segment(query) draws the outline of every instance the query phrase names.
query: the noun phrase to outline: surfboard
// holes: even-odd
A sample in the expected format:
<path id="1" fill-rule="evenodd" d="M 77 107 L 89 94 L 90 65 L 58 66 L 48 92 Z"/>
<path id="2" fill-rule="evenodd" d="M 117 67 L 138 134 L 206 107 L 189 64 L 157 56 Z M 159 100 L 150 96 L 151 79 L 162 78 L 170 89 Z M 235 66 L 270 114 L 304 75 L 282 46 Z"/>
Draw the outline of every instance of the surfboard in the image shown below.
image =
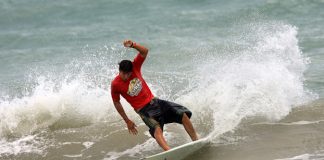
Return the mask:
<path id="1" fill-rule="evenodd" d="M 187 143 L 180 146 L 178 146 L 167 151 L 162 152 L 148 157 L 142 158 L 144 160 L 180 160 L 197 151 L 207 144 L 209 143 L 206 137 L 202 139 L 199 139 L 199 140 Z"/>

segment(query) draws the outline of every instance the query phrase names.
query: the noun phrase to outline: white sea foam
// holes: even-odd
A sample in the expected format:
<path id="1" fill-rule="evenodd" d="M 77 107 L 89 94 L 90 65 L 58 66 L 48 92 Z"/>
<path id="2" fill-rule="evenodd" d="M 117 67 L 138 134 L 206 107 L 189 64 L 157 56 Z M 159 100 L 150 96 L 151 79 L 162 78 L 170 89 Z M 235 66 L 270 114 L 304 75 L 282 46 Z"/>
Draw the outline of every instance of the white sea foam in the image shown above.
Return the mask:
<path id="1" fill-rule="evenodd" d="M 76 154 L 74 155 L 63 155 L 64 157 L 73 158 L 78 158 L 82 157 L 82 154 Z"/>
<path id="2" fill-rule="evenodd" d="M 28 135 L 30 136 L 25 136 L 13 141 L 8 141 L 4 139 L 0 139 L 0 157 L 6 156 L 9 155 L 17 155 L 23 153 L 35 153 L 39 154 L 43 153 L 43 152 L 42 148 L 38 147 L 40 146 L 42 142 L 38 140 L 36 140 L 35 135 Z"/>
<path id="3" fill-rule="evenodd" d="M 203 113 L 199 116 L 204 116 L 203 110 L 211 110 L 213 115 L 213 123 L 214 129 L 210 136 L 215 139 L 219 134 L 232 130 L 240 123 L 243 118 L 257 116 L 263 116 L 267 118 L 271 121 L 279 120 L 290 113 L 292 108 L 308 102 L 316 97 L 304 88 L 303 80 L 304 82 L 303 73 L 309 60 L 302 55 L 298 45 L 297 34 L 297 28 L 292 26 L 280 24 L 266 25 L 251 24 L 247 27 L 253 27 L 254 32 L 248 34 L 247 38 L 255 39 L 257 43 L 247 45 L 246 49 L 240 50 L 230 56 L 235 56 L 230 58 L 221 58 L 215 57 L 208 61 L 210 63 L 197 64 L 197 72 L 199 81 L 196 88 L 193 88 L 192 91 L 178 98 L 177 101 L 193 108 L 195 113 Z"/>
<path id="4" fill-rule="evenodd" d="M 324 153 L 323 153 L 324 151 L 318 151 L 315 153 L 311 153 L 313 154 L 307 153 L 300 155 L 298 155 L 293 157 L 278 159 L 274 159 L 277 160 L 324 160 Z"/>
<path id="5" fill-rule="evenodd" d="M 106 117 L 108 114 L 109 109 L 107 106 L 111 105 L 110 99 L 106 97 L 110 94 L 105 90 L 98 88 L 89 89 L 83 84 L 78 81 L 74 81 L 69 83 L 64 83 L 61 88 L 56 91 L 54 85 L 47 81 L 39 81 L 39 84 L 32 95 L 21 98 L 17 98 L 10 101 L 2 101 L 0 104 L 1 121 L 0 126 L 1 129 L 0 136 L 4 136 L 8 134 L 16 134 L 21 135 L 28 134 L 40 128 L 48 127 L 56 123 L 62 123 L 62 127 L 76 127 L 88 124 L 99 120 Z M 58 124 L 59 128 L 60 124 Z"/>
<path id="6" fill-rule="evenodd" d="M 29 146 L 19 142 L 24 141 L 26 136 L 32 135 L 45 129 L 60 130 L 60 129 L 81 127 L 90 125 L 93 123 L 102 122 L 109 123 L 121 119 L 114 108 L 110 95 L 110 87 L 104 87 L 109 85 L 106 79 L 111 79 L 116 73 L 116 64 L 110 56 L 115 56 L 119 58 L 126 50 L 121 47 L 117 49 L 113 46 L 110 48 L 105 47 L 97 51 L 86 51 L 92 53 L 84 58 L 73 61 L 65 66 L 66 70 L 61 73 L 49 73 L 41 74 L 36 71 L 35 75 L 31 74 L 31 84 L 35 84 L 32 90 L 24 96 L 11 99 L 0 97 L 0 134 L 2 151 L 1 154 L 20 154 L 12 149 L 13 144 L 24 149 L 20 149 L 21 153 L 25 152 Z M 129 113 L 129 117 L 137 116 L 130 106 L 123 99 L 121 102 L 125 107 L 125 111 Z M 31 144 L 32 149 L 28 151 L 37 153 L 45 148 L 41 146 Z M 83 144 L 87 149 L 93 145 L 93 142 L 84 142 Z M 98 68 L 100 68 L 100 73 L 96 73 Z M 17 137 L 13 142 L 12 137 Z M 102 56 L 104 54 L 109 56 Z M 32 143 L 38 143 L 37 141 Z"/>
<path id="7" fill-rule="evenodd" d="M 292 125 L 291 126 L 295 125 L 299 126 L 297 125 L 304 125 L 313 124 L 317 124 L 323 122 L 324 122 L 324 120 L 320 120 L 316 121 L 300 121 L 292 122 L 282 123 L 284 122 L 278 123 L 265 122 L 263 123 L 256 123 L 252 125 L 284 125 L 288 126 Z"/>
<path id="8" fill-rule="evenodd" d="M 84 142 L 81 144 L 87 148 L 85 149 L 88 149 L 95 143 L 93 142 Z"/>
<path id="9" fill-rule="evenodd" d="M 157 150 L 162 151 L 162 148 L 160 148 L 155 139 L 151 138 L 142 143 L 143 144 L 139 144 L 133 147 L 121 152 L 112 151 L 108 153 L 107 154 L 105 160 L 114 160 L 122 156 L 124 156 L 126 155 L 133 158 L 138 159 L 145 157 L 146 156 L 142 154 L 145 153 L 152 153 L 152 151 L 156 151 Z M 165 139 L 168 141 L 170 141 L 175 138 L 173 133 L 168 132 L 164 132 Z M 150 137 L 149 133 L 147 131 L 146 135 Z"/>
<path id="10" fill-rule="evenodd" d="M 62 84 L 61 88 L 57 89 L 48 81 L 39 81 L 39 84 L 32 95 L 14 99 L 9 101 L 1 101 L 0 106 L 0 137 L 2 138 L 0 148 L 1 146 L 1 154 L 6 155 L 17 154 L 27 152 L 39 153 L 46 149 L 44 146 L 37 141 L 32 141 L 25 143 L 26 136 L 32 135 L 45 129 L 51 128 L 55 130 L 59 129 L 80 127 L 90 125 L 97 122 L 103 121 L 108 122 L 116 120 L 117 115 L 112 106 L 111 98 L 109 98 L 109 92 L 106 90 L 98 88 L 89 88 L 84 84 L 77 81 Z M 84 143 L 85 147 L 91 147 L 92 143 Z M 12 136 L 17 137 L 22 137 L 12 141 Z"/>

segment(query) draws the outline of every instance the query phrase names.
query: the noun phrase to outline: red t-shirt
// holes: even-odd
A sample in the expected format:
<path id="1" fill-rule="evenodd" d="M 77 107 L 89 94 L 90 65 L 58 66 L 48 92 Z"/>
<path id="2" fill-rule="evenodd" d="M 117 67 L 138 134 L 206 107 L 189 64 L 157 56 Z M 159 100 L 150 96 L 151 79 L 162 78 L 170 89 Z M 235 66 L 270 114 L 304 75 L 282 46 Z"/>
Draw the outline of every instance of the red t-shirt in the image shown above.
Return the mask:
<path id="1" fill-rule="evenodd" d="M 138 54 L 132 63 L 133 64 L 133 68 L 132 73 L 130 77 L 127 81 L 123 81 L 121 77 L 118 74 L 114 79 L 111 84 L 111 95 L 114 102 L 119 101 L 120 99 L 120 95 L 126 99 L 128 103 L 130 103 L 132 107 L 136 110 L 140 109 L 150 102 L 154 97 L 148 86 L 142 76 L 141 69 L 141 67 L 145 59 L 139 54 Z"/>

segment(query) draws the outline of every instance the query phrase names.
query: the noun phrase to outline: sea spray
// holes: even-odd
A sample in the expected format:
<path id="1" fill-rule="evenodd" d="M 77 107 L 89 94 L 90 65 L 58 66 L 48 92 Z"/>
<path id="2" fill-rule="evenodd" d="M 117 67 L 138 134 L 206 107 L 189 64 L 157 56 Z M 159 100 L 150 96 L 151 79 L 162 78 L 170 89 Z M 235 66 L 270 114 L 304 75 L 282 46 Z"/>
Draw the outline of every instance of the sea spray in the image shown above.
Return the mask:
<path id="1" fill-rule="evenodd" d="M 246 49 L 240 49 L 233 53 L 229 54 L 229 58 L 210 57 L 209 63 L 196 63 L 196 71 L 199 82 L 196 88 L 176 100 L 194 109 L 194 113 L 199 113 L 201 117 L 209 114 L 203 111 L 212 111 L 212 117 L 204 120 L 213 124 L 213 130 L 209 135 L 211 139 L 215 139 L 221 134 L 229 131 L 233 131 L 244 118 L 258 116 L 262 116 L 271 121 L 279 120 L 290 113 L 292 108 L 308 102 L 312 99 L 316 97 L 304 87 L 304 80 L 303 73 L 309 60 L 303 55 L 298 46 L 297 33 L 297 28 L 292 26 L 279 23 L 267 24 L 251 24 L 241 27 L 253 30 L 253 32 L 243 34 L 253 43 L 245 43 Z"/>

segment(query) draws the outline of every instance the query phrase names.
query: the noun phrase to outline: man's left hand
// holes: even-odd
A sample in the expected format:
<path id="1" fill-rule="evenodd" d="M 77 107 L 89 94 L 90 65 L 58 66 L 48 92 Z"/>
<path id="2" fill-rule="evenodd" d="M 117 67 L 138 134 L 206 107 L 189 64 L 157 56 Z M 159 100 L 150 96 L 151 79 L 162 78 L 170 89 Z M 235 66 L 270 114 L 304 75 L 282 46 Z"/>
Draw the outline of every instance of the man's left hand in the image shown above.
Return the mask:
<path id="1" fill-rule="evenodd" d="M 136 128 L 137 127 L 135 123 L 133 121 L 129 120 L 125 123 L 127 123 L 127 126 L 130 134 L 137 135 L 138 132 Z"/>
<path id="2" fill-rule="evenodd" d="M 133 43 L 133 41 L 131 40 L 126 40 L 123 42 L 124 46 L 129 48 L 132 47 Z"/>

